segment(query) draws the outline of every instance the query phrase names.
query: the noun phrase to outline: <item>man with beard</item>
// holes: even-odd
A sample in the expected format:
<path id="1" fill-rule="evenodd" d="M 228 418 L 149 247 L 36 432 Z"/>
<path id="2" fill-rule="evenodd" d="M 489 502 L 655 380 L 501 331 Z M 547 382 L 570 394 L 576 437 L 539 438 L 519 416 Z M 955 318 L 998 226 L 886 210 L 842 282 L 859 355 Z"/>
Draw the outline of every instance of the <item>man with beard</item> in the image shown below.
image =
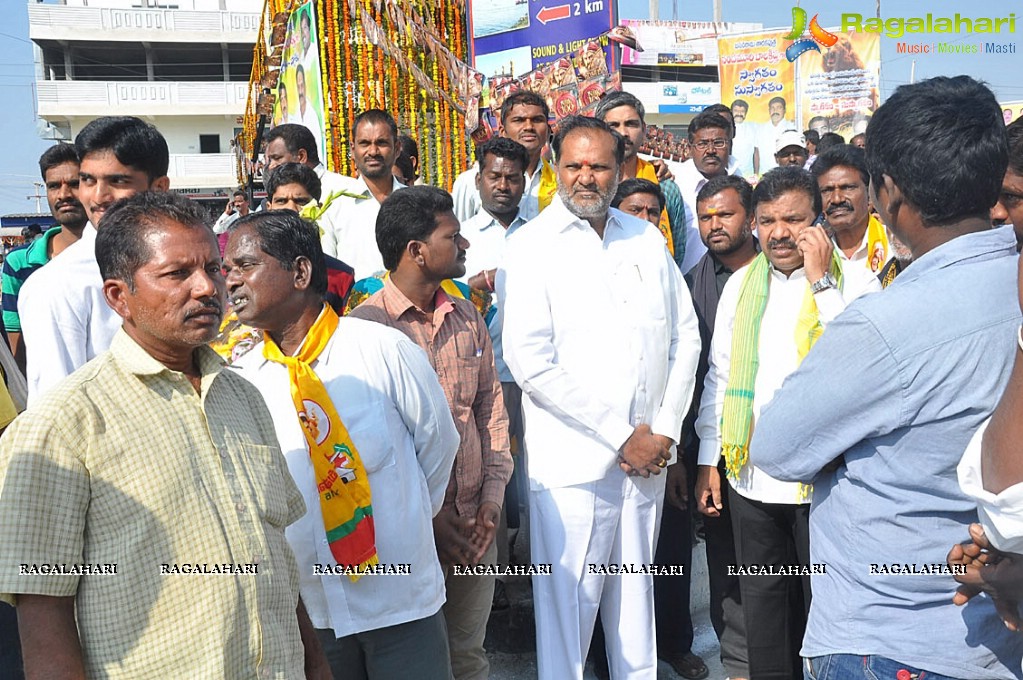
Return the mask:
<path id="1" fill-rule="evenodd" d="M 717 310 L 707 377 L 696 427 L 700 442 L 700 480 L 714 479 L 723 457 L 728 480 L 737 566 L 800 564 L 809 563 L 808 516 L 812 490 L 804 485 L 776 480 L 755 466 L 756 452 L 748 444 L 762 408 L 771 401 L 787 376 L 796 369 L 825 328 L 854 296 L 845 285 L 842 266 L 824 227 L 814 222 L 821 209 L 821 196 L 814 178 L 802 168 L 786 167 L 767 172 L 753 192 L 753 206 L 762 252 L 730 278 L 723 290 Z M 799 648 L 810 600 L 810 576 L 748 575 L 738 574 L 745 621 L 749 677 L 761 680 L 790 680 L 800 674 Z M 702 484 L 697 503 L 706 514 L 717 507 L 711 484 Z"/>
<path id="2" fill-rule="evenodd" d="M 520 204 L 520 216 L 526 221 L 533 219 L 550 203 L 556 190 L 557 180 L 553 166 L 541 156 L 550 136 L 549 109 L 545 99 L 536 93 L 525 90 L 520 90 L 507 97 L 501 106 L 499 135 L 517 142 L 526 148 L 528 155 L 528 163 L 526 169 L 526 186 Z M 479 171 L 479 167 L 475 165 L 456 177 L 452 190 L 455 216 L 463 223 L 478 213 L 481 201 L 475 178 Z"/>
<path id="3" fill-rule="evenodd" d="M 870 119 L 866 155 L 873 204 L 888 227 L 911 250 L 915 261 L 882 295 L 864 297 L 831 323 L 820 342 L 761 414 L 750 448 L 751 461 L 772 477 L 791 483 L 813 481 L 815 495 L 810 520 L 812 562 L 827 565 L 826 573 L 814 578 L 814 596 L 802 648 L 807 676 L 824 680 L 869 677 L 1019 678 L 1023 639 L 1005 627 L 991 598 L 975 598 L 961 611 L 951 601 L 956 583 L 950 571 L 921 569 L 926 563 L 941 562 L 951 541 L 964 540 L 978 517 L 976 501 L 961 490 L 955 473 L 973 434 L 992 413 L 1012 374 L 1020 324 L 1016 238 L 1008 226 L 991 228 L 990 212 L 999 196 L 1008 156 L 1000 108 L 991 90 L 970 77 L 938 77 L 898 88 Z"/>
<path id="4" fill-rule="evenodd" d="M 1017 238 L 1017 250 L 1023 249 L 1023 117 L 1006 126 L 1009 154 L 1008 166 L 1004 175 L 998 201 L 991 212 L 991 219 L 995 225 L 1012 224 Z"/>
<path id="5" fill-rule="evenodd" d="M 850 284 L 860 287 L 865 285 L 878 274 L 888 259 L 890 249 L 885 226 L 870 212 L 868 190 L 869 180 L 864 151 L 851 145 L 844 144 L 820 153 L 811 170 L 821 191 L 824 213 L 836 246 L 836 251 Z"/>
<path id="6" fill-rule="evenodd" d="M 695 476 L 695 507 L 703 515 L 710 590 L 710 615 L 720 646 L 721 662 L 729 677 L 734 679 L 749 678 L 744 621 L 738 577 L 728 574 L 728 565 L 736 564 L 728 485 L 721 483 L 725 467 L 700 467 L 698 477 L 695 472 L 700 442 L 695 431 L 695 420 L 709 367 L 709 355 L 719 300 L 725 285 L 733 273 L 749 264 L 759 251 L 758 240 L 752 236 L 753 211 L 751 186 L 744 179 L 733 176 L 720 176 L 708 181 L 696 199 L 701 238 L 709 250 L 686 278 L 692 293 L 701 336 L 701 353 L 693 404 L 683 429 L 686 469 L 691 478 Z M 665 516 L 670 514 L 666 505 Z"/>
<path id="7" fill-rule="evenodd" d="M 58 226 L 47 230 L 43 237 L 24 247 L 12 250 L 4 257 L 2 279 L 2 295 L 3 321 L 12 353 L 24 372 L 26 351 L 21 338 L 21 322 L 17 307 L 19 294 L 23 285 L 32 274 L 81 238 L 87 222 L 85 210 L 78 197 L 79 183 L 79 158 L 72 144 L 57 144 L 46 150 L 39 159 L 39 165 L 46 191 L 48 206 Z"/>
<path id="8" fill-rule="evenodd" d="M 597 119 L 573 115 L 562 120 L 553 142 L 560 188 L 550 207 L 508 239 L 504 270 L 498 271 L 498 292 L 502 300 L 504 355 L 511 372 L 522 389 L 529 460 L 532 562 L 553 564 L 553 575 L 534 578 L 539 676 L 580 680 L 599 605 L 606 635 L 612 677 L 657 678 L 651 572 L 620 574 L 617 564 L 651 565 L 664 490 L 663 468 L 671 461 L 692 392 L 699 349 L 698 331 L 689 293 L 656 227 L 610 207 L 625 156 L 625 141 Z"/>
<path id="9" fill-rule="evenodd" d="M 780 96 L 774 96 L 768 103 L 769 120 L 759 125 L 758 144 L 760 163 L 760 171 L 764 173 L 778 166 L 775 156 L 777 140 L 783 131 L 795 127 L 794 122 L 786 119 L 787 104 L 784 98 Z"/>
<path id="10" fill-rule="evenodd" d="M 76 136 L 75 147 L 80 163 L 78 196 L 89 219 L 80 239 L 49 265 L 39 270 L 22 288 L 18 304 L 24 343 L 32 350 L 26 354 L 26 373 L 30 402 L 108 348 L 122 322 L 105 300 L 95 252 L 95 240 L 105 211 L 118 200 L 145 191 L 167 191 L 169 154 L 166 141 L 156 128 L 136 117 L 100 117 L 86 125 Z"/>
<path id="11" fill-rule="evenodd" d="M 285 528 L 305 513 L 302 496 L 290 478 L 277 444 L 271 417 L 256 388 L 227 370 L 207 344 L 219 330 L 226 285 L 216 240 L 201 206 L 177 194 L 145 192 L 111 206 L 94 244 L 105 300 L 123 322 L 108 350 L 39 398 L 0 440 L 0 513 L 20 520 L 0 523 L 0 591 L 4 600 L 17 604 L 26 677 L 184 678 L 217 677 L 329 677 L 329 671 L 299 596 L 299 569 L 285 538 Z M 58 568 L 27 575 L 15 565 L 44 561 Z M 192 578 L 177 573 L 206 572 L 217 574 Z"/>
<path id="12" fill-rule="evenodd" d="M 405 188 L 392 174 L 392 167 L 398 151 L 398 128 L 390 114 L 380 109 L 370 109 L 356 116 L 352 130 L 351 155 L 359 174 L 358 178 L 347 178 L 342 188 L 348 194 L 335 198 L 330 207 L 331 224 L 322 224 L 322 246 L 326 254 L 344 261 L 355 269 L 356 280 L 372 276 L 385 268 L 375 239 L 374 228 L 381 203 L 395 191 Z"/>
<path id="13" fill-rule="evenodd" d="M 729 174 L 727 162 L 731 153 L 731 125 L 727 119 L 716 113 L 702 113 L 690 122 L 688 129 L 688 140 L 693 156 L 681 165 L 677 181 L 685 203 L 686 226 L 685 235 L 685 257 L 681 267 L 683 273 L 689 272 L 707 251 L 700 238 L 696 217 L 696 198 L 699 191 L 711 178 Z"/>
<path id="14" fill-rule="evenodd" d="M 508 421 L 494 361 L 494 354 L 486 324 L 471 301 L 448 295 L 442 288 L 443 281 L 465 276 L 466 249 L 470 248 L 451 209 L 452 200 L 444 190 L 423 185 L 398 193 L 383 203 L 377 225 L 377 240 L 389 272 L 382 289 L 360 304 L 349 316 L 374 321 L 399 330 L 422 348 L 437 372 L 461 440 L 443 505 L 433 521 L 434 536 L 445 577 L 446 601 L 443 608 L 454 680 L 487 680 L 490 667 L 483 645 L 495 587 L 494 574 L 453 573 L 454 566 L 496 565 L 497 551 L 495 540 L 506 486 L 513 469 L 508 440 Z"/>
<path id="15" fill-rule="evenodd" d="M 664 237 L 668 248 L 677 264 L 681 267 L 685 254 L 685 206 L 678 186 L 670 179 L 658 180 L 657 172 L 653 164 L 639 157 L 638 152 L 645 142 L 646 130 L 644 105 L 633 95 L 626 92 L 611 92 L 599 101 L 593 116 L 605 122 L 608 127 L 625 138 L 625 158 L 621 180 L 637 178 L 644 179 L 659 185 L 665 200 L 656 225 Z"/>

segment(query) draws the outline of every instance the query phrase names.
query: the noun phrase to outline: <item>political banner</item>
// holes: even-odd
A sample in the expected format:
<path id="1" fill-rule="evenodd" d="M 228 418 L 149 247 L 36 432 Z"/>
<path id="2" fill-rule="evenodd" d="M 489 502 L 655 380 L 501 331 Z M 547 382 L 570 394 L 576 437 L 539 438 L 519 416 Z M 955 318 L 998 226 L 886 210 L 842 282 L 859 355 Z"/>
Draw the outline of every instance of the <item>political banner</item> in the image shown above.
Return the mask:
<path id="1" fill-rule="evenodd" d="M 468 0 L 467 7 L 470 37 L 470 64 L 487 78 L 516 78 L 570 55 L 599 35 L 608 71 L 615 71 L 617 50 L 604 34 L 617 25 L 616 0 L 581 0 L 577 2 L 561 2 L 557 0 Z"/>
<path id="2" fill-rule="evenodd" d="M 287 36 L 285 40 L 273 119 L 274 125 L 285 123 L 295 123 L 304 125 L 312 132 L 317 142 L 320 158 L 325 158 L 324 140 L 324 100 L 321 84 L 321 68 L 317 43 L 316 18 L 313 0 L 311 0 L 292 11 L 288 20 Z"/>
<path id="3" fill-rule="evenodd" d="M 823 47 L 821 52 L 812 51 L 801 56 L 798 60 L 797 90 L 800 107 L 802 129 L 814 129 L 820 133 L 837 132 L 847 140 L 864 131 L 871 115 L 879 107 L 880 37 L 878 33 L 849 31 L 845 34 L 838 29 L 825 29 L 839 38 L 832 47 Z"/>
<path id="4" fill-rule="evenodd" d="M 632 29 L 644 51 L 640 53 L 625 46 L 622 51 L 622 66 L 698 67 L 718 65 L 718 37 L 722 35 L 742 33 L 762 30 L 763 26 L 759 23 L 623 20 L 622 24 Z"/>
<path id="5" fill-rule="evenodd" d="M 718 41 L 721 101 L 735 109 L 736 103 L 745 104 L 745 122 L 758 124 L 770 122 L 777 127 L 783 121 L 792 121 L 795 110 L 796 96 L 793 64 L 786 59 L 784 52 L 786 30 L 775 30 L 723 36 Z"/>
<path id="6" fill-rule="evenodd" d="M 1003 111 L 1004 121 L 1006 125 L 1011 123 L 1023 116 L 1023 101 L 1012 101 L 1010 102 L 1002 102 L 1000 105 Z"/>

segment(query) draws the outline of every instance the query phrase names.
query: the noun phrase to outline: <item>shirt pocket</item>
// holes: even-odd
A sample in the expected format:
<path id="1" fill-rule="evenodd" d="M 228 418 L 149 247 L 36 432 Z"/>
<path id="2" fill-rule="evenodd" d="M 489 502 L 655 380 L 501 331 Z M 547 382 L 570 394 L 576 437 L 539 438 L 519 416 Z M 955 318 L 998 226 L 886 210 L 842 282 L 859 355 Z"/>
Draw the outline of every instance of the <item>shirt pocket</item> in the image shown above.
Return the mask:
<path id="1" fill-rule="evenodd" d="M 248 476 L 251 481 L 254 497 L 262 518 L 271 525 L 284 528 L 289 518 L 288 505 L 288 482 L 282 475 L 288 474 L 283 455 L 277 447 L 253 444 L 241 444 L 241 455 L 248 464 Z"/>
<path id="2" fill-rule="evenodd" d="M 393 406 L 388 403 L 375 402 L 347 409 L 339 415 L 347 430 L 366 472 L 373 473 L 394 465 L 396 461 L 396 452 L 392 441 L 397 431 L 389 415 L 393 410 Z M 397 426 L 404 431 L 404 425 L 398 421 Z"/>
<path id="3" fill-rule="evenodd" d="M 463 357 L 459 356 L 456 360 L 456 391 L 458 404 L 468 407 L 472 406 L 478 390 L 481 357 Z"/>

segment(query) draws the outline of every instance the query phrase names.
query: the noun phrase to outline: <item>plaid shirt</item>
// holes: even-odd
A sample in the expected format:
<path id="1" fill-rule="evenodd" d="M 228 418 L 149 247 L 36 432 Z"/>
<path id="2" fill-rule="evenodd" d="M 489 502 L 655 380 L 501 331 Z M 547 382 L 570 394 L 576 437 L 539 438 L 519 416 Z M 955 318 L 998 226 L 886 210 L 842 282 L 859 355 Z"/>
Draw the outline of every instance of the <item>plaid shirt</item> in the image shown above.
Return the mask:
<path id="1" fill-rule="evenodd" d="M 505 487 L 514 467 L 509 451 L 508 422 L 494 361 L 493 349 L 486 324 L 470 301 L 450 298 L 442 289 L 437 289 L 434 313 L 430 315 L 418 309 L 388 278 L 381 289 L 351 312 L 350 316 L 378 322 L 401 331 L 425 351 L 444 391 L 461 440 L 443 507 L 454 505 L 460 517 L 475 517 L 480 504 L 489 501 L 502 507 Z"/>
<path id="2" fill-rule="evenodd" d="M 297 564 L 285 540 L 284 527 L 304 515 L 304 503 L 289 474 L 277 444 L 271 418 L 257 390 L 240 376 L 221 371 L 222 363 L 208 347 L 196 350 L 202 375 L 200 395 L 183 374 L 168 370 L 120 330 L 110 348 L 43 396 L 7 430 L 0 445 L 0 597 L 15 604 L 18 593 L 76 598 L 76 615 L 87 676 L 110 678 L 303 678 L 303 653 L 295 614 L 299 595 Z M 116 564 L 116 575 L 24 575 L 21 565 L 77 565 Z M 162 565 L 255 565 L 256 574 L 165 574 Z"/>

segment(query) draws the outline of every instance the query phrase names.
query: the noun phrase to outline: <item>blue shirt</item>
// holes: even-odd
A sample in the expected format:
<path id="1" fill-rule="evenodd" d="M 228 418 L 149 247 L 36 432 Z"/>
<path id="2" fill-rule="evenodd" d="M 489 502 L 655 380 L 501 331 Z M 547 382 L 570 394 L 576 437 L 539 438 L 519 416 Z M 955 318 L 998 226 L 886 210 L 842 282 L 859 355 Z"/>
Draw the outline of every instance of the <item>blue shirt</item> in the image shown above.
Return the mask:
<path id="1" fill-rule="evenodd" d="M 810 518 L 811 562 L 826 564 L 827 574 L 813 576 L 811 612 L 801 652 L 805 658 L 837 653 L 881 655 L 938 674 L 972 680 L 1020 677 L 1023 637 L 1005 629 L 987 596 L 976 597 L 960 609 L 951 602 L 957 585 L 951 575 L 888 575 L 871 573 L 871 565 L 943 565 L 950 546 L 968 539 L 967 526 L 977 520 L 976 503 L 960 490 L 955 469 L 974 432 L 993 411 L 1010 375 L 1020 318 L 1015 237 L 1010 226 L 954 238 L 915 261 L 884 292 L 859 299 L 831 323 L 798 370 L 790 376 L 762 414 L 750 446 L 750 458 L 770 475 L 786 481 L 814 481 Z M 839 455 L 845 459 L 834 473 L 820 470 Z"/>

